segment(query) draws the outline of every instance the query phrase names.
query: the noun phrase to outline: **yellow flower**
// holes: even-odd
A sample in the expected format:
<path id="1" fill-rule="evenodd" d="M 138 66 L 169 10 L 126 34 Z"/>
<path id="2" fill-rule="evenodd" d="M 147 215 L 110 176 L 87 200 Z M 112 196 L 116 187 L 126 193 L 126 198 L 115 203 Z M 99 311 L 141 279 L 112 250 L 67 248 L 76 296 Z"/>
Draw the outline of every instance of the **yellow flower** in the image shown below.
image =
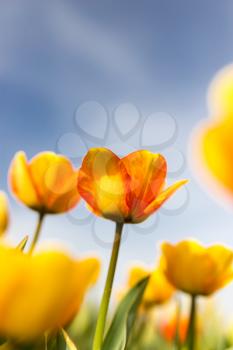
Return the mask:
<path id="1" fill-rule="evenodd" d="M 208 100 L 211 116 L 217 119 L 224 119 L 229 117 L 233 117 L 233 65 L 229 65 L 221 69 L 216 75 L 212 81 L 209 88 L 208 95 Z"/>
<path id="2" fill-rule="evenodd" d="M 171 284 L 181 291 L 194 295 L 201 295 L 208 296 L 224 286 L 233 279 L 233 251 L 221 245 L 213 245 L 209 247 L 205 247 L 193 240 L 186 240 L 174 245 L 166 242 L 162 246 L 162 264 L 164 272 Z"/>
<path id="3" fill-rule="evenodd" d="M 150 275 L 150 278 L 148 284 L 144 293 L 142 302 L 142 306 L 146 308 L 164 303 L 171 299 L 175 289 L 168 281 L 162 270 L 158 267 L 151 271 L 147 269 L 142 266 L 135 266 L 130 270 L 129 275 L 128 284 L 128 288 L 132 288 L 137 283 L 145 277 Z"/>
<path id="4" fill-rule="evenodd" d="M 162 206 L 163 203 L 181 186 L 186 183 L 186 180 L 181 180 L 164 190 L 167 168 L 166 161 L 162 155 L 158 154 L 154 154 L 148 151 L 144 150 L 134 152 L 121 159 L 108 149 L 102 148 L 93 148 L 88 152 L 83 161 L 79 174 L 78 185 L 78 189 L 81 195 L 95 214 L 117 222 L 138 223 L 143 221 Z"/>
<path id="5" fill-rule="evenodd" d="M 73 208 L 78 202 L 80 198 L 77 189 L 77 183 L 78 171 L 73 168 L 71 163 L 66 157 L 50 152 L 39 153 L 29 161 L 27 161 L 26 156 L 23 152 L 18 152 L 13 159 L 9 172 L 9 182 L 14 195 L 24 204 L 32 209 L 44 214 L 48 213 L 52 214 L 65 212 Z"/>
<path id="6" fill-rule="evenodd" d="M 196 166 L 198 176 L 201 176 L 201 180 L 207 182 L 207 185 L 210 186 L 211 191 L 215 190 L 216 194 L 224 195 L 226 199 L 230 199 L 232 202 L 233 190 L 233 105 L 233 66 L 229 66 L 222 70 L 214 79 L 209 88 L 209 110 L 210 118 L 201 124 L 194 134 L 192 141 L 192 146 L 194 157 L 194 163 Z"/>
<path id="7" fill-rule="evenodd" d="M 4 234 L 8 227 L 9 221 L 9 215 L 8 202 L 7 197 L 4 192 L 0 191 L 0 235 Z"/>
<path id="8" fill-rule="evenodd" d="M 78 311 L 87 290 L 97 279 L 99 271 L 99 261 L 94 258 L 88 258 L 81 260 L 74 260 L 66 254 L 60 251 L 44 251 L 33 255 L 29 255 L 15 249 L 1 245 L 0 248 L 0 303 L 0 335 L 20 342 L 33 342 L 47 331 L 54 331 L 68 323 Z"/>

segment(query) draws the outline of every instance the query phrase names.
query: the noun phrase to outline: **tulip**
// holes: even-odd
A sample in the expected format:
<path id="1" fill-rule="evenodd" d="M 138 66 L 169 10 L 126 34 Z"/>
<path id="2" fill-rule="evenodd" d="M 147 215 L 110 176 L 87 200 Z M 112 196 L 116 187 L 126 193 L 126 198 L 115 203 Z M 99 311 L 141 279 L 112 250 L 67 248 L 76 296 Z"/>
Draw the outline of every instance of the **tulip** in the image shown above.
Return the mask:
<path id="1" fill-rule="evenodd" d="M 91 209 L 95 214 L 119 223 L 139 223 L 145 220 L 162 206 L 166 200 L 172 196 L 176 190 L 187 182 L 186 180 L 181 180 L 164 190 L 165 183 L 167 172 L 167 166 L 165 158 L 159 154 L 154 154 L 148 151 L 144 150 L 134 152 L 121 159 L 108 149 L 102 148 L 92 148 L 87 154 L 84 159 L 79 173 L 78 186 L 79 192 Z"/>
<path id="2" fill-rule="evenodd" d="M 91 211 L 97 215 L 116 222 L 116 231 L 108 273 L 98 318 L 94 340 L 93 350 L 100 350 L 103 340 L 106 320 L 114 277 L 116 268 L 124 223 L 139 223 L 144 221 L 152 214 L 160 208 L 163 204 L 176 190 L 187 182 L 186 180 L 179 181 L 164 190 L 167 171 L 167 166 L 166 161 L 162 155 L 143 150 L 134 152 L 121 159 L 108 149 L 102 148 L 92 148 L 87 154 L 84 159 L 79 173 L 78 182 L 78 189 L 81 196 L 87 203 Z"/>
<path id="3" fill-rule="evenodd" d="M 6 231 L 8 227 L 9 223 L 9 214 L 8 201 L 5 193 L 1 191 L 0 192 L 0 235 L 3 235 Z"/>
<path id="4" fill-rule="evenodd" d="M 156 305 L 160 305 L 170 300 L 173 295 L 175 290 L 173 286 L 169 283 L 161 268 L 157 267 L 151 271 L 141 266 L 134 266 L 129 273 L 128 284 L 128 288 L 132 288 L 135 285 L 142 279 L 148 275 L 150 275 L 149 281 L 143 296 L 142 303 L 143 308 L 148 308 L 152 307 Z"/>
<path id="5" fill-rule="evenodd" d="M 37 227 L 32 244 L 31 251 L 34 247 L 39 235 L 44 217 L 47 214 L 55 214 L 64 213 L 75 207 L 80 198 L 77 188 L 77 183 L 78 171 L 74 169 L 71 163 L 66 157 L 50 152 L 39 153 L 28 162 L 26 156 L 23 152 L 18 152 L 13 159 L 9 172 L 9 183 L 13 193 L 18 200 L 28 207 L 40 213 Z"/>
<path id="6" fill-rule="evenodd" d="M 191 240 L 183 241 L 175 245 L 168 243 L 163 243 L 162 250 L 163 253 L 162 258 L 164 266 L 164 272 L 170 282 L 178 289 L 192 295 L 198 295 L 209 296 L 219 289 L 225 286 L 233 277 L 233 251 L 221 245 L 213 245 L 207 248 L 195 241 Z"/>
<path id="7" fill-rule="evenodd" d="M 209 118 L 201 123 L 194 133 L 192 140 L 193 160 L 194 168 L 202 183 L 206 184 L 205 188 L 209 188 L 216 199 L 219 196 L 231 204 L 233 196 L 233 137 L 232 139 L 233 131 L 233 66 L 229 66 L 217 74 L 210 86 L 208 94 L 209 100 Z"/>
<path id="8" fill-rule="evenodd" d="M 217 120 L 221 120 L 226 119 L 233 116 L 233 65 L 228 65 L 219 71 L 213 79 L 209 87 L 208 94 L 208 103 L 211 116 Z"/>
<path id="9" fill-rule="evenodd" d="M 159 326 L 159 328 L 161 336 L 169 342 L 177 341 L 182 344 L 184 344 L 187 337 L 188 325 L 189 321 L 186 317 L 182 317 L 178 320 L 177 317 L 173 317 L 167 320 L 163 320 Z M 178 337 L 178 339 L 175 338 Z"/>
<path id="10" fill-rule="evenodd" d="M 188 341 L 190 350 L 194 349 L 195 320 L 196 310 L 196 300 L 197 296 L 208 296 L 212 294 L 223 287 L 233 279 L 233 251 L 221 245 L 213 245 L 207 248 L 195 241 L 191 240 L 186 240 L 174 245 L 166 242 L 162 246 L 162 255 L 161 262 L 165 274 L 169 281 L 175 288 L 191 295 L 192 302 L 191 305 L 190 319 Z"/>
<path id="11" fill-rule="evenodd" d="M 41 213 L 54 214 L 64 213 L 73 208 L 79 202 L 79 195 L 76 187 L 78 171 L 73 168 L 71 163 L 66 157 L 50 152 L 39 153 L 28 162 L 26 156 L 23 152 L 18 152 L 15 156 L 12 162 L 9 173 L 9 182 L 13 193 L 17 199 L 30 208 Z"/>
<path id="12" fill-rule="evenodd" d="M 45 332 L 55 332 L 62 327 L 68 324 L 78 312 L 87 291 L 96 281 L 99 273 L 99 261 L 95 258 L 87 258 L 80 260 L 75 260 L 63 252 L 58 250 L 52 250 L 42 251 L 32 255 L 24 254 L 23 252 L 1 244 L 0 247 L 0 273 L 1 277 L 0 282 L 0 335 L 16 343 L 32 343 L 36 342 L 43 336 Z"/>

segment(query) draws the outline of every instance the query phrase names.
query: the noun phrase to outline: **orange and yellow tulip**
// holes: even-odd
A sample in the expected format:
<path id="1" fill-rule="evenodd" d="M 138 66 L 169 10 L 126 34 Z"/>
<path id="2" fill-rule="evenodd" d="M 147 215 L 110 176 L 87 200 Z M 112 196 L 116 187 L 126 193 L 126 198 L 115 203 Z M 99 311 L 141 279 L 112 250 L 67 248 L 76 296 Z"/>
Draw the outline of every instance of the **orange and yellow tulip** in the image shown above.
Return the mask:
<path id="1" fill-rule="evenodd" d="M 142 150 L 134 152 L 121 159 L 108 149 L 102 148 L 92 148 L 87 154 L 84 159 L 79 173 L 78 188 L 80 194 L 88 204 L 91 209 L 95 214 L 120 223 L 140 223 L 146 219 L 163 205 L 163 204 L 176 190 L 187 182 L 186 180 L 181 180 L 164 190 L 165 183 L 167 172 L 167 166 L 166 161 L 162 155 L 158 154 L 154 154 L 146 150 Z"/>
<path id="2" fill-rule="evenodd" d="M 6 231 L 8 227 L 9 223 L 9 213 L 8 202 L 6 194 L 4 192 L 0 191 L 0 235 L 4 234 Z"/>
<path id="3" fill-rule="evenodd" d="M 143 278 L 150 275 L 149 281 L 143 296 L 142 302 L 142 306 L 145 308 L 151 307 L 162 304 L 170 300 L 174 293 L 175 289 L 168 281 L 162 270 L 158 267 L 152 270 L 147 269 L 142 266 L 134 266 L 129 272 L 128 284 L 128 288 L 131 288 L 139 282 Z"/>
<path id="4" fill-rule="evenodd" d="M 209 114 L 210 118 L 199 126 L 194 134 L 192 139 L 193 161 L 197 175 L 201 177 L 201 181 L 207 183 L 212 192 L 215 191 L 215 194 L 225 197 L 226 201 L 230 199 L 232 203 L 233 191 L 233 106 L 233 66 L 229 66 L 222 70 L 214 79 L 210 86 L 208 95 L 209 99 Z"/>
<path id="5" fill-rule="evenodd" d="M 74 260 L 68 255 L 61 251 L 55 250 L 42 251 L 32 255 L 25 254 L 19 250 L 14 249 L 0 244 L 0 311 L 1 315 L 0 322 L 0 335 L 5 338 L 18 342 L 33 342 L 40 338 L 44 333 L 49 331 L 54 332 L 71 321 L 79 309 L 86 293 L 89 287 L 94 284 L 98 276 L 99 270 L 99 261 L 95 258 L 87 258 L 80 260 Z"/>
<path id="6" fill-rule="evenodd" d="M 70 161 L 66 157 L 50 152 L 39 153 L 28 162 L 26 156 L 23 152 L 18 152 L 13 159 L 9 172 L 9 183 L 13 193 L 17 199 L 30 208 L 44 214 L 53 214 L 66 212 L 74 207 L 78 202 L 80 198 L 77 189 L 77 183 L 78 171 L 74 169 Z"/>
<path id="7" fill-rule="evenodd" d="M 186 240 L 174 245 L 166 242 L 162 246 L 162 253 L 161 264 L 170 283 L 177 289 L 195 296 L 199 295 L 208 296 L 223 287 L 233 279 L 233 251 L 221 245 L 213 245 L 209 247 L 205 247 L 193 240 Z"/>

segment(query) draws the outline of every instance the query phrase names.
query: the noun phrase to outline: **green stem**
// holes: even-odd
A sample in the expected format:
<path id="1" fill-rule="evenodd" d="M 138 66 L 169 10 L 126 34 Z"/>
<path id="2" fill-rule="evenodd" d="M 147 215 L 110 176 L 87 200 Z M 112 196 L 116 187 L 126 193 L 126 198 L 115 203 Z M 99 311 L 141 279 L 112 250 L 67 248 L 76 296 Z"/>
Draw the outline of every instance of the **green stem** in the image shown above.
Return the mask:
<path id="1" fill-rule="evenodd" d="M 196 296 L 192 294 L 190 316 L 189 322 L 189 326 L 187 338 L 188 349 L 190 350 L 194 350 L 195 348 L 195 336 L 196 318 Z"/>
<path id="2" fill-rule="evenodd" d="M 38 240 L 40 235 L 43 222 L 45 215 L 44 213 L 40 212 L 39 215 L 37 224 L 35 232 L 33 238 L 29 251 L 29 253 L 30 255 L 33 251 Z"/>
<path id="3" fill-rule="evenodd" d="M 101 348 L 104 336 L 106 322 L 109 305 L 112 289 L 116 268 L 119 252 L 123 228 L 123 223 L 116 223 L 116 229 L 114 241 L 111 258 L 108 271 L 105 287 L 100 306 L 97 322 L 93 345 L 93 350 L 100 350 Z"/>
<path id="4" fill-rule="evenodd" d="M 179 298 L 177 301 L 176 320 L 176 330 L 174 342 L 174 349 L 176 350 L 180 350 L 181 348 L 180 336 L 179 331 L 180 327 L 181 305 Z"/>

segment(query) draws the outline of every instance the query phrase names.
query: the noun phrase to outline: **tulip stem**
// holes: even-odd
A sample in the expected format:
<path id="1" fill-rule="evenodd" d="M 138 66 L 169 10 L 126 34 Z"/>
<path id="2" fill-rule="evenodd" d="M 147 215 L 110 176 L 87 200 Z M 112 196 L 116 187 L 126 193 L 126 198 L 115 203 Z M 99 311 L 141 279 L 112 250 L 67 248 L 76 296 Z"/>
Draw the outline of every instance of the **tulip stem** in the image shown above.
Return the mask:
<path id="1" fill-rule="evenodd" d="M 175 350 L 179 350 L 181 349 L 180 334 L 179 329 L 180 331 L 180 326 L 181 310 L 181 304 L 179 299 L 177 299 L 176 316 L 176 329 L 174 343 L 174 348 Z"/>
<path id="2" fill-rule="evenodd" d="M 31 254 L 33 251 L 38 240 L 40 235 L 43 222 L 45 215 L 43 212 L 40 212 L 38 218 L 38 220 L 36 228 L 31 245 L 29 250 L 29 254 Z"/>
<path id="3" fill-rule="evenodd" d="M 109 266 L 108 271 L 105 287 L 100 306 L 97 322 L 93 345 L 93 350 L 100 350 L 103 342 L 107 316 L 113 284 L 116 268 L 121 240 L 123 228 L 123 223 L 116 223 L 116 228 L 114 241 L 112 251 L 111 258 Z"/>
<path id="4" fill-rule="evenodd" d="M 189 322 L 188 334 L 187 338 L 188 348 L 190 350 L 194 350 L 195 348 L 195 336 L 196 318 L 196 296 L 194 295 L 192 295 L 191 300 L 191 306 Z"/>

